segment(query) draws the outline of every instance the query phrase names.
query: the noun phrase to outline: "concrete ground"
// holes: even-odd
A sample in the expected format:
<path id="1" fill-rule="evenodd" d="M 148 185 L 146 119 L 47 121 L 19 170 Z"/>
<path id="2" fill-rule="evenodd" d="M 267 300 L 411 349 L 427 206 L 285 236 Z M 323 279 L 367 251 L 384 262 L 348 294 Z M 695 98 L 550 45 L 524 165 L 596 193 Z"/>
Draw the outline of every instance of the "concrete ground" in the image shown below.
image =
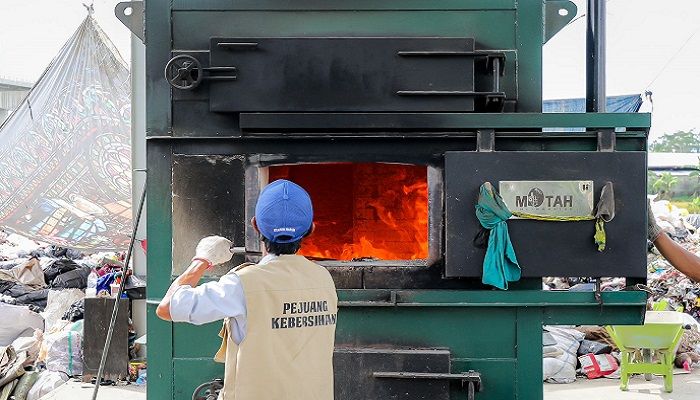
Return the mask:
<path id="1" fill-rule="evenodd" d="M 71 380 L 52 392 L 41 398 L 41 400 L 91 400 L 94 389 L 94 385 Z M 98 393 L 97 400 L 146 400 L 146 387 L 133 385 L 121 385 L 119 386 L 101 386 Z"/>
<path id="2" fill-rule="evenodd" d="M 624 392 L 619 389 L 619 380 L 602 378 L 594 380 L 578 379 L 575 383 L 559 385 L 555 384 L 544 384 L 544 400 L 570 400 L 585 399 L 596 400 L 600 399 L 611 400 L 697 400 L 700 396 L 700 370 L 696 370 L 689 374 L 674 375 L 674 390 L 671 394 L 663 392 L 663 382 L 661 377 L 654 377 L 649 383 L 641 376 L 635 376 L 630 379 L 629 391 Z M 94 385 L 70 381 L 64 385 L 41 399 L 42 400 L 91 400 Z M 98 396 L 98 400 L 146 400 L 146 386 L 126 385 L 128 386 L 109 386 L 101 387 Z"/>
<path id="3" fill-rule="evenodd" d="M 544 384 L 544 400 L 564 400 L 585 399 L 596 400 L 600 399 L 611 400 L 694 400 L 700 399 L 700 370 L 695 369 L 691 374 L 686 373 L 674 375 L 674 390 L 671 394 L 663 391 L 663 379 L 655 375 L 652 380 L 648 382 L 641 376 L 634 376 L 630 379 L 628 392 L 624 392 L 619 389 L 620 380 L 602 378 L 594 380 L 588 380 L 580 378 L 573 384 Z"/>

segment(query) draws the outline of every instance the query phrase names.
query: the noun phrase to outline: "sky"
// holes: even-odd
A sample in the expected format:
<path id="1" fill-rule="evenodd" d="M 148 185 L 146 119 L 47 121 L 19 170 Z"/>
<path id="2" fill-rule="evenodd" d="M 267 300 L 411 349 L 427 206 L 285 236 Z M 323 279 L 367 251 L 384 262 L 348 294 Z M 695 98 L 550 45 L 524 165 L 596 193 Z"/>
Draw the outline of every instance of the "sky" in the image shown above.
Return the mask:
<path id="1" fill-rule="evenodd" d="M 94 3 L 95 15 L 97 22 L 114 43 L 122 56 L 128 61 L 130 56 L 130 31 L 115 17 L 114 8 L 119 1 L 108 0 L 0 0 L 0 77 L 33 82 L 40 76 L 87 15 L 87 11 L 83 4 Z"/>
<path id="2" fill-rule="evenodd" d="M 700 0 L 608 0 L 607 47 L 607 95 L 643 93 L 647 89 L 654 93 L 652 139 L 664 133 L 700 127 Z M 36 80 L 87 14 L 82 4 L 90 0 L 0 0 L 0 76 L 29 81 Z M 544 84 L 543 91 L 545 99 L 585 97 L 585 16 L 570 24 L 544 46 Z M 117 0 L 94 0 L 95 18 L 117 47 L 124 58 L 128 60 L 130 51 L 130 32 L 115 18 L 113 10 Z M 579 15 L 585 13 L 585 0 L 573 0 L 579 6 Z"/>
<path id="3" fill-rule="evenodd" d="M 648 0 L 607 0 L 607 95 L 643 93 L 646 89 L 653 92 L 652 139 L 666 133 L 700 127 L 700 31 L 700 2 L 696 0 L 676 0 L 670 1 Z M 586 18 L 583 17 L 567 26 L 545 45 L 543 54 L 544 74 L 543 94 L 545 99 L 585 97 L 585 44 Z M 575 0 L 580 14 L 585 13 L 585 1 Z"/>

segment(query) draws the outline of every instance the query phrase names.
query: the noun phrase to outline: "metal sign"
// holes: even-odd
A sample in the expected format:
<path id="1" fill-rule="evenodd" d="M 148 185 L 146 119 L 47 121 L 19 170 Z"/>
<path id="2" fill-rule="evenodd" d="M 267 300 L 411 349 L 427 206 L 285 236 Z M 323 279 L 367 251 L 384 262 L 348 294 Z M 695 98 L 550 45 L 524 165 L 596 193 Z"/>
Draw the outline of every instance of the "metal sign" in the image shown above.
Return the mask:
<path id="1" fill-rule="evenodd" d="M 543 216 L 572 217 L 592 216 L 593 210 L 594 190 L 593 181 L 589 180 L 579 181 L 499 181 L 499 193 L 508 207 L 511 211 Z"/>

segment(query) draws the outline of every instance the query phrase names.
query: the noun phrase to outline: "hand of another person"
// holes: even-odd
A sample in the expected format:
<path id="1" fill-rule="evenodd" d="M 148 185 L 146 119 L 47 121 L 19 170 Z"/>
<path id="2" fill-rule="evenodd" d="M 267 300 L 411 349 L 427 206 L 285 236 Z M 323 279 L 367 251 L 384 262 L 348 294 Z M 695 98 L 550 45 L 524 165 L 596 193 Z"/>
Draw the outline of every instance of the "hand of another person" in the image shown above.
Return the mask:
<path id="1" fill-rule="evenodd" d="M 232 242 L 224 237 L 218 236 L 210 236 L 202 239 L 196 247 L 195 259 L 203 259 L 208 261 L 213 265 L 219 265 L 228 262 L 233 256 L 231 249 Z"/>
<path id="2" fill-rule="evenodd" d="M 656 241 L 656 240 L 663 231 L 657 223 L 650 204 L 650 200 L 648 198 L 647 202 L 648 230 L 647 232 L 648 236 L 648 240 L 652 242 Z"/>

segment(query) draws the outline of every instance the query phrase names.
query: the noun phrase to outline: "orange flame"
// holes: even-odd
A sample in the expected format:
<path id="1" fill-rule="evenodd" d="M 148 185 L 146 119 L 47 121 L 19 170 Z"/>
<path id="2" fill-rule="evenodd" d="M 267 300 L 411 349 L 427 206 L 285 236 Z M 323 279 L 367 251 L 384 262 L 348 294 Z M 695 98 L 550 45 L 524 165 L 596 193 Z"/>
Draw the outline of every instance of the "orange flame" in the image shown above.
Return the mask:
<path id="1" fill-rule="evenodd" d="M 374 163 L 334 163 L 330 164 L 307 164 L 269 167 L 269 182 L 282 178 L 294 181 L 306 189 L 311 195 L 314 205 L 316 231 L 304 240 L 300 254 L 311 257 L 341 260 L 371 259 L 398 260 L 428 258 L 428 203 L 427 170 L 425 166 Z"/>

